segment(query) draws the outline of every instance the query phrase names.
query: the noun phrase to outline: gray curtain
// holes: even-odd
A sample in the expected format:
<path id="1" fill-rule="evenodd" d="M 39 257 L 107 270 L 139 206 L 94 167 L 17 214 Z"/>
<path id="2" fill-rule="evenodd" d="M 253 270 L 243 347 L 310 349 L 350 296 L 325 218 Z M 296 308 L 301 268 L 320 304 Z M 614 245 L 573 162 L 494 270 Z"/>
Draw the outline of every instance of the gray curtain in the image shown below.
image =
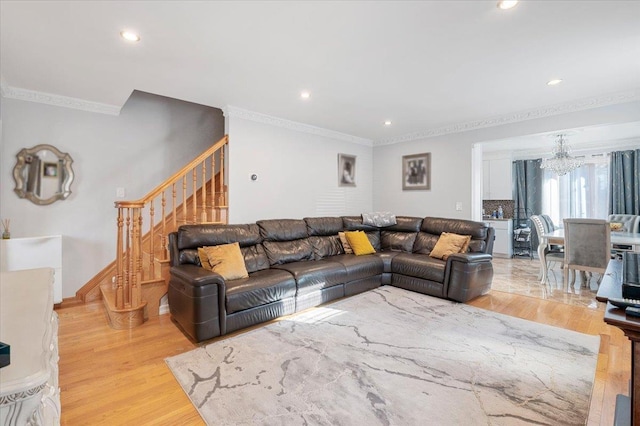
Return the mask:
<path id="1" fill-rule="evenodd" d="M 610 193 L 609 214 L 625 214 L 640 215 L 640 149 L 635 150 L 619 151 L 612 152 L 610 158 Z"/>
<path id="2" fill-rule="evenodd" d="M 540 167 L 542 159 L 536 159 L 534 160 L 517 160 L 513 162 L 513 177 L 514 183 L 513 187 L 514 215 L 515 225 L 522 223 L 532 215 L 538 215 L 542 214 L 542 199 L 543 171 Z M 538 242 L 537 235 L 532 232 L 532 247 L 538 247 Z M 533 226 L 529 225 L 533 231 Z"/>

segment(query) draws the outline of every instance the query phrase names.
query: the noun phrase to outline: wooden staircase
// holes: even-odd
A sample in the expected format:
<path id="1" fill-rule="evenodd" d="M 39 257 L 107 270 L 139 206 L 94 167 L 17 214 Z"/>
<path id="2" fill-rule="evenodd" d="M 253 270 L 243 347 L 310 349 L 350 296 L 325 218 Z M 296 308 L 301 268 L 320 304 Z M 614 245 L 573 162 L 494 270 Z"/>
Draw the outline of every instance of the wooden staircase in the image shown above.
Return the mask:
<path id="1" fill-rule="evenodd" d="M 225 155 L 228 149 L 228 135 L 219 141 L 141 199 L 133 201 L 116 201 L 115 206 L 118 210 L 116 260 L 105 268 L 97 275 L 93 286 L 85 285 L 77 294 L 86 301 L 102 297 L 112 328 L 127 329 L 140 325 L 148 318 L 159 315 L 160 299 L 167 293 L 169 274 L 168 234 L 174 231 L 182 224 L 228 223 L 228 189 L 225 183 Z M 99 288 L 100 293 L 95 292 L 95 288 Z"/>

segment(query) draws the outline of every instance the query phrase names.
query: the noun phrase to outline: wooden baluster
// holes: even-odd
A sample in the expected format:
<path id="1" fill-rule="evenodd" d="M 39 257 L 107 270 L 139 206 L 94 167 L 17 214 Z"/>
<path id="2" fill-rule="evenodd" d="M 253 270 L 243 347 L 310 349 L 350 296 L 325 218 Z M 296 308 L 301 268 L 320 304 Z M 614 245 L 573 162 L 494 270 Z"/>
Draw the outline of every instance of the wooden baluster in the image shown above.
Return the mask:
<path id="1" fill-rule="evenodd" d="M 182 210 L 183 216 L 182 220 L 185 225 L 187 222 L 187 180 L 186 173 L 183 177 L 183 181 L 182 202 Z"/>
<path id="2" fill-rule="evenodd" d="M 162 221 L 161 239 L 162 257 L 161 255 L 162 260 L 167 260 L 168 256 L 167 243 L 167 233 L 168 235 L 166 223 L 167 222 L 166 215 L 166 194 L 163 190 L 161 199 Z"/>
<path id="3" fill-rule="evenodd" d="M 201 216 L 200 223 L 204 223 L 207 222 L 207 217 L 206 200 L 207 196 L 206 191 L 206 163 L 204 160 L 202 163 L 202 180 L 201 193 L 202 193 L 201 200 Z"/>
<path id="4" fill-rule="evenodd" d="M 116 272 L 116 299 L 115 303 L 117 309 L 124 309 L 123 286 L 124 253 L 123 250 L 123 231 L 124 233 L 123 224 L 124 222 L 122 208 L 118 207 L 117 228 L 117 242 L 116 265 L 117 263 Z"/>
<path id="5" fill-rule="evenodd" d="M 172 224 L 172 229 L 173 231 L 177 230 L 177 211 L 176 207 L 177 191 L 175 181 L 172 185 L 172 213 L 173 217 Z"/>
<path id="6" fill-rule="evenodd" d="M 127 208 L 126 229 L 126 240 L 127 268 L 124 289 L 123 293 L 124 295 L 124 304 L 125 306 L 130 304 L 130 289 L 132 273 L 134 266 L 134 258 L 131 251 L 131 208 Z"/>
<path id="7" fill-rule="evenodd" d="M 197 220 L 197 169 L 195 166 L 192 172 L 192 206 L 193 220 L 193 224 L 198 223 Z"/>
<path id="8" fill-rule="evenodd" d="M 218 214 L 216 210 L 216 153 L 214 152 L 211 156 L 211 183 L 209 183 L 209 189 L 211 196 L 211 222 L 219 222 Z"/>
<path id="9" fill-rule="evenodd" d="M 149 201 L 149 219 L 150 223 L 149 230 L 149 268 L 147 274 L 147 279 L 155 278 L 154 264 L 155 256 L 155 235 L 154 222 L 155 208 L 154 206 L 155 202 L 155 198 Z"/>
<path id="10" fill-rule="evenodd" d="M 141 231 L 142 225 L 141 207 L 134 207 L 133 212 L 132 246 L 133 246 L 132 258 L 134 259 L 134 270 L 132 276 L 132 281 L 130 291 L 130 307 L 136 307 L 140 305 L 140 286 L 142 266 L 142 235 Z"/>
<path id="11" fill-rule="evenodd" d="M 220 187 L 219 192 L 220 190 L 220 195 L 219 206 L 226 206 L 226 198 L 224 192 L 224 180 L 225 182 L 224 175 L 225 148 L 226 144 L 221 147 L 220 152 Z"/>

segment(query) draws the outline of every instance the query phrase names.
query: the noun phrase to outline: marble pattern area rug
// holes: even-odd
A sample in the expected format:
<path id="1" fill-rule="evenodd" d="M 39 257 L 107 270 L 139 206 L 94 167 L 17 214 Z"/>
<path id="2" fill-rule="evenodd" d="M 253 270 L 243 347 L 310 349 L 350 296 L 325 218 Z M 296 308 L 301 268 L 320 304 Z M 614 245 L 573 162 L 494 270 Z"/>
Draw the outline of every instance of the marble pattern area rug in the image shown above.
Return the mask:
<path id="1" fill-rule="evenodd" d="M 592 336 L 528 321 L 388 286 L 383 287 L 328 304 L 167 359 L 167 364 L 207 424 L 214 425 L 584 425 L 587 420 L 599 346 L 599 336 Z"/>

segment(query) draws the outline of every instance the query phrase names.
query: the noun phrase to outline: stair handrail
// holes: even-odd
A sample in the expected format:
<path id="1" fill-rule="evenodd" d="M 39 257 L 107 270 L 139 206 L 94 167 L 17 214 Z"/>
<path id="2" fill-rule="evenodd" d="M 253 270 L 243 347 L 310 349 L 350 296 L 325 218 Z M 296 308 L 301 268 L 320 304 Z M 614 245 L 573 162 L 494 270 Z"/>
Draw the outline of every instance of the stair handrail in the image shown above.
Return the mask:
<path id="1" fill-rule="evenodd" d="M 228 144 L 228 135 L 225 136 L 178 171 L 143 197 L 137 200 L 129 201 L 115 201 L 115 207 L 134 207 L 134 205 L 145 204 L 167 189 L 195 167 L 207 158 L 223 147 L 224 145 Z"/>
<path id="2" fill-rule="evenodd" d="M 146 303 L 140 299 L 141 284 L 147 280 L 160 278 L 154 266 L 154 258 L 157 248 L 161 250 L 160 261 L 168 261 L 167 235 L 177 228 L 177 215 L 182 212 L 182 223 L 200 223 L 209 222 L 208 213 L 214 222 L 222 220 L 222 209 L 226 209 L 226 186 L 224 182 L 225 149 L 228 145 L 228 135 L 226 135 L 187 164 L 143 197 L 137 200 L 115 201 L 115 206 L 118 210 L 117 220 L 116 263 L 115 283 L 116 287 L 115 304 L 117 309 L 140 309 Z M 177 183 L 182 180 L 182 208 L 178 211 L 176 201 Z M 143 213 L 146 209 L 149 217 L 147 237 L 143 235 Z M 172 209 L 168 214 L 165 209 L 167 190 L 171 190 Z M 156 197 L 161 202 L 161 212 L 157 225 L 155 221 L 155 209 Z M 148 253 L 145 265 L 149 264 L 146 275 L 143 270 L 143 253 Z M 187 177 L 191 173 L 191 193 L 187 191 Z M 191 205 L 191 214 L 189 218 L 187 205 Z M 211 196 L 209 206 L 207 203 L 207 195 Z M 157 246 L 155 241 L 157 237 L 161 238 Z M 225 212 L 223 224 L 228 218 Z M 216 177 L 220 185 L 216 188 Z M 206 165 L 210 165 L 208 174 Z M 198 194 L 201 190 L 201 196 L 198 200 Z M 143 250 L 143 243 L 148 250 Z"/>

